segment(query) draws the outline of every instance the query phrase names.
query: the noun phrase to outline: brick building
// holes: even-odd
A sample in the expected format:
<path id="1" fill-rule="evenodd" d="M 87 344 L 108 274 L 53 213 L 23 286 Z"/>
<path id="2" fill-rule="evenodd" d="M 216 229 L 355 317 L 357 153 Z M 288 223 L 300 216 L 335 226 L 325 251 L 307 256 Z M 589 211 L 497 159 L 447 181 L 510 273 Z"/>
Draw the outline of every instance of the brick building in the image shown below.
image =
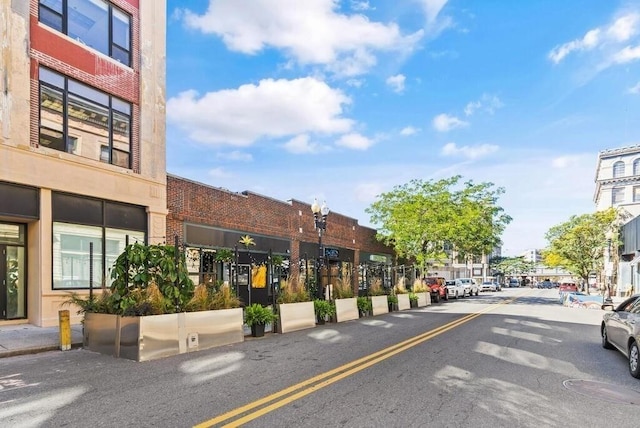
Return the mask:
<path id="1" fill-rule="evenodd" d="M 27 322 L 39 326 L 57 325 L 58 311 L 70 290 L 87 290 L 91 283 L 99 287 L 108 275 L 108 267 L 122 250 L 127 239 L 154 242 L 164 240 L 166 207 L 165 110 L 165 36 L 166 5 L 164 0 L 78 0 L 72 1 L 32 0 L 0 0 L 0 101 L 0 279 L 0 324 Z"/>
<path id="2" fill-rule="evenodd" d="M 273 297 L 272 288 L 266 283 L 254 284 L 250 267 L 265 264 L 269 255 L 282 258 L 286 267 L 284 271 L 269 273 L 267 282 L 276 283 L 280 277 L 297 269 L 303 280 L 315 284 L 318 266 L 323 287 L 350 274 L 354 285 L 364 290 L 373 278 L 379 278 L 390 285 L 393 250 L 375 240 L 375 230 L 358 225 L 358 220 L 331 212 L 327 219 L 327 227 L 322 237 L 323 257 L 321 257 L 318 235 L 315 229 L 313 213 L 309 204 L 295 200 L 284 202 L 250 192 L 237 193 L 199 183 L 175 176 L 167 175 L 167 239 L 170 243 L 176 240 L 185 247 L 191 276 L 196 284 L 211 280 L 230 281 L 239 285 L 239 293 L 245 302 L 252 301 L 270 302 Z M 236 251 L 237 247 L 239 266 L 236 274 L 234 264 L 216 261 L 216 253 L 221 249 Z M 256 243 L 248 248 L 238 242 L 244 235 L 249 235 Z"/>

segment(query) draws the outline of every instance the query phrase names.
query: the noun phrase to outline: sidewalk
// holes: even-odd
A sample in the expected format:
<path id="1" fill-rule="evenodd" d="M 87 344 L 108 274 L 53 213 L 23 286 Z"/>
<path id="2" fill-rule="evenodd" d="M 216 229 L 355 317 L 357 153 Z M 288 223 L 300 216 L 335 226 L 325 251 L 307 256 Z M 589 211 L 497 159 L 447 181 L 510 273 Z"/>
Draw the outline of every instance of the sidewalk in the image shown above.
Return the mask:
<path id="1" fill-rule="evenodd" d="M 22 325 L 0 326 L 0 358 L 56 350 L 60 350 L 59 326 L 43 328 L 28 324 L 20 324 Z M 71 330 L 72 336 L 71 340 L 72 348 L 78 348 L 82 346 L 83 337 L 81 324 L 71 325 Z"/>

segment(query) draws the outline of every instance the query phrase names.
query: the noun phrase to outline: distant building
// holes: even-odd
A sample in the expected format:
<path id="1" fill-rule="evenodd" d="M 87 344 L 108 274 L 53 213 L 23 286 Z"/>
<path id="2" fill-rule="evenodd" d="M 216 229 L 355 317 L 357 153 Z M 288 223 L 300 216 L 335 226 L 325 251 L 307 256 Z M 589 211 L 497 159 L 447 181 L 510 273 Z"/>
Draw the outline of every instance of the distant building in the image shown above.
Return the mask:
<path id="1" fill-rule="evenodd" d="M 542 261 L 542 255 L 540 250 L 536 249 L 527 249 L 522 253 L 518 256 L 523 258 L 526 262 L 541 263 Z"/>

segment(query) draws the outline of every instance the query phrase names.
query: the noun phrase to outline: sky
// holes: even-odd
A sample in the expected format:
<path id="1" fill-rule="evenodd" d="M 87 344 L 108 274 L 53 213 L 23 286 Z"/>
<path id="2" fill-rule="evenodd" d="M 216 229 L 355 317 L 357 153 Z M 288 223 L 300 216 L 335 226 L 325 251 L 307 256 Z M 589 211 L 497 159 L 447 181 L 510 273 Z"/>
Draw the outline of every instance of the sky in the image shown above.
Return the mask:
<path id="1" fill-rule="evenodd" d="M 250 191 L 283 201 L 293 199 L 305 202 L 325 201 L 332 211 L 358 220 L 360 225 L 376 228 L 365 211 L 380 194 L 415 179 L 427 181 L 462 175 L 463 181 L 488 182 L 506 190 L 497 203 L 513 219 L 502 236 L 502 255 L 515 256 L 527 249 L 547 247 L 546 231 L 576 215 L 594 212 L 595 171 L 599 151 L 640 144 L 640 76 L 640 1 L 558 0 L 167 0 L 167 173 L 236 192 Z"/>

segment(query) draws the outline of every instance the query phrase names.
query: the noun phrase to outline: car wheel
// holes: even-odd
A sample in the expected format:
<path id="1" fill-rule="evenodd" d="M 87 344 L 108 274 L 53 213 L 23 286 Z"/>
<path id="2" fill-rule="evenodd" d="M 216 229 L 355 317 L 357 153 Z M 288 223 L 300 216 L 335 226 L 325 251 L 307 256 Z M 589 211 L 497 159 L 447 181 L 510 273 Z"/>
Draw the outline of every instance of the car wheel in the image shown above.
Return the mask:
<path id="1" fill-rule="evenodd" d="M 440 298 L 439 294 L 436 294 L 434 300 L 435 303 L 439 303 L 440 299 Z"/>
<path id="2" fill-rule="evenodd" d="M 609 342 L 606 327 L 603 323 L 601 330 L 602 342 L 602 347 L 606 349 L 613 349 L 613 345 Z"/>
<path id="3" fill-rule="evenodd" d="M 629 370 L 631 375 L 636 378 L 640 378 L 640 351 L 636 342 L 632 342 L 630 346 L 629 351 Z"/>
<path id="4" fill-rule="evenodd" d="M 458 292 L 456 291 L 454 298 L 455 299 L 457 300 L 458 298 Z"/>
<path id="5" fill-rule="evenodd" d="M 478 296 L 479 295 L 479 291 L 477 290 L 476 289 L 475 296 Z"/>
<path id="6" fill-rule="evenodd" d="M 444 296 L 444 301 L 448 301 L 448 294 L 447 292 Z"/>

